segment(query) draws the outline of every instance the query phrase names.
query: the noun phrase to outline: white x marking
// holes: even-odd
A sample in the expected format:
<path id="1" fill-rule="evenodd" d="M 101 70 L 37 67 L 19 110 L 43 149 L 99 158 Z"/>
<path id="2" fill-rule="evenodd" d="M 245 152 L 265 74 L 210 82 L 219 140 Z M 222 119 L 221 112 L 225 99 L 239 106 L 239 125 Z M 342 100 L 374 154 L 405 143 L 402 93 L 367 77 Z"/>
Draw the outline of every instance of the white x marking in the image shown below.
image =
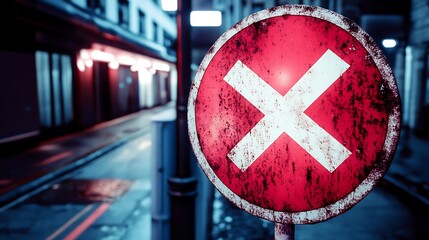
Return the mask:
<path id="1" fill-rule="evenodd" d="M 303 112 L 320 96 L 349 68 L 348 64 L 330 50 L 327 50 L 288 92 L 285 96 L 281 95 L 239 60 L 235 64 L 223 79 L 265 115 L 250 131 L 249 131 L 227 155 L 243 173 L 284 131 L 288 135 L 331 173 L 343 163 L 352 153 Z"/>

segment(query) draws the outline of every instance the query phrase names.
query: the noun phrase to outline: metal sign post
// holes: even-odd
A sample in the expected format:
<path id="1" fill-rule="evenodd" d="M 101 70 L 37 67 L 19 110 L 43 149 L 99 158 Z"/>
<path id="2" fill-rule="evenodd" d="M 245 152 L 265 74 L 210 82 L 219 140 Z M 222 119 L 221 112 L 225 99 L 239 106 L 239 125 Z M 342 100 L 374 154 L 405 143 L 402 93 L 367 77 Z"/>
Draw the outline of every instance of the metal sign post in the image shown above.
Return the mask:
<path id="1" fill-rule="evenodd" d="M 275 223 L 275 240 L 294 240 L 295 229 L 295 225 L 293 224 L 287 224 L 279 223 Z"/>
<path id="2" fill-rule="evenodd" d="M 247 17 L 223 34 L 215 43 L 203 59 L 191 88 L 188 104 L 188 122 L 191 144 L 201 168 L 220 193 L 240 208 L 252 214 L 276 223 L 276 238 L 293 239 L 294 224 L 303 224 L 324 221 L 345 212 L 365 197 L 381 179 L 391 162 L 398 143 L 400 128 L 400 98 L 395 79 L 386 59 L 371 37 L 357 25 L 339 14 L 319 7 L 296 5 L 286 5 L 261 11 Z"/>
<path id="3" fill-rule="evenodd" d="M 187 129 L 186 108 L 186 104 L 191 77 L 191 71 L 190 67 L 191 63 L 190 28 L 189 18 L 191 7 L 191 1 L 179 0 L 176 18 L 177 24 L 177 64 L 178 78 L 176 111 L 177 115 L 176 126 L 176 170 L 173 176 L 169 179 L 171 206 L 171 219 L 170 223 L 171 229 L 170 239 L 188 239 L 190 240 L 195 239 L 195 200 L 197 194 L 196 189 L 196 178 L 192 176 L 189 147 L 189 142 L 186 136 Z"/>

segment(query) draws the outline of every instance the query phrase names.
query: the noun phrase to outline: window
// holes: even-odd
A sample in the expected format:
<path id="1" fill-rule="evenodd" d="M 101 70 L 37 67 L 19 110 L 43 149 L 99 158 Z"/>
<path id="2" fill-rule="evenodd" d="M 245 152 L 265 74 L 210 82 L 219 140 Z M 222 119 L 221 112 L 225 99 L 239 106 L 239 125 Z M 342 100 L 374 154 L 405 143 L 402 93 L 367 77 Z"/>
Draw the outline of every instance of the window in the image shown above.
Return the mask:
<path id="1" fill-rule="evenodd" d="M 158 24 L 154 22 L 153 23 L 153 41 L 157 43 L 158 43 Z"/>
<path id="2" fill-rule="evenodd" d="M 265 8 L 264 2 L 260 2 L 258 3 L 252 3 L 252 11 L 253 13 L 256 12 L 266 9 Z"/>
<path id="3" fill-rule="evenodd" d="M 173 48 L 174 46 L 174 40 L 172 36 L 168 33 L 165 31 L 163 31 L 164 39 L 164 46 L 167 48 Z"/>
<path id="4" fill-rule="evenodd" d="M 275 3 L 275 5 L 280 6 L 280 5 L 284 5 L 290 3 L 288 4 L 293 4 L 297 1 L 292 1 L 280 0 L 276 0 Z"/>
<path id="5" fill-rule="evenodd" d="M 41 126 L 46 129 L 57 127 L 65 126 L 71 123 L 73 119 L 73 103 L 72 68 L 71 57 L 67 55 L 56 53 L 52 53 L 41 51 L 36 51 L 36 62 L 39 103 L 39 110 Z"/>
<path id="6" fill-rule="evenodd" d="M 426 65 L 426 74 L 425 91 L 424 100 L 424 104 L 429 105 L 429 55 L 427 56 Z"/>
<path id="7" fill-rule="evenodd" d="M 118 15 L 118 19 L 119 25 L 120 25 L 124 27 L 128 27 L 129 25 L 129 5 L 128 0 L 119 0 L 118 4 L 119 4 L 118 8 L 119 10 Z"/>
<path id="8" fill-rule="evenodd" d="M 140 10 L 139 11 L 139 33 L 144 36 L 146 36 L 145 28 L 146 26 L 146 17 L 145 13 Z"/>
<path id="9" fill-rule="evenodd" d="M 87 4 L 88 8 L 95 12 L 95 13 L 104 15 L 106 10 L 106 7 L 105 0 L 87 0 Z"/>

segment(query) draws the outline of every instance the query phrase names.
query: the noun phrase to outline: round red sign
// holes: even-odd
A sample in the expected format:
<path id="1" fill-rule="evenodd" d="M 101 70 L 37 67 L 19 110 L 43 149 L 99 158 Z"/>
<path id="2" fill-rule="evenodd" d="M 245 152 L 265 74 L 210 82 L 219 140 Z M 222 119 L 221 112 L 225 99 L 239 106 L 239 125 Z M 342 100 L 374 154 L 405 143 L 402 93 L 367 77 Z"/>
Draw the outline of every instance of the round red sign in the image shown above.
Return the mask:
<path id="1" fill-rule="evenodd" d="M 188 106 L 188 127 L 192 146 L 201 167 L 215 187 L 227 198 L 239 207 L 250 213 L 272 221 L 295 224 L 322 221 L 344 212 L 366 196 L 384 174 L 392 159 L 398 143 L 400 127 L 400 99 L 393 73 L 381 51 L 374 42 L 359 26 L 342 16 L 326 9 L 299 5 L 287 5 L 261 11 L 246 18 L 224 33 L 216 42 L 203 59 L 191 88 Z"/>

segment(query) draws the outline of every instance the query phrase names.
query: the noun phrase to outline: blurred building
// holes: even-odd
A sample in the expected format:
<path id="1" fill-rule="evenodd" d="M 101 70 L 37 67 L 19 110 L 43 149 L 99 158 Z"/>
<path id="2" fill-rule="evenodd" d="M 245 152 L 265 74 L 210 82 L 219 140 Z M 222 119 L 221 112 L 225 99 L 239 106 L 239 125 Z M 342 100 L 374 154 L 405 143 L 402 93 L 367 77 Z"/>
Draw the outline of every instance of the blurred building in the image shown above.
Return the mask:
<path id="1" fill-rule="evenodd" d="M 429 136 L 429 51 L 429 20 L 427 17 L 429 13 L 429 1 L 427 0 L 420 1 L 412 0 L 410 17 L 409 22 L 409 40 L 405 50 L 405 76 L 403 102 L 404 100 L 404 115 L 406 122 L 415 133 L 425 137 Z"/>
<path id="2" fill-rule="evenodd" d="M 14 142 L 23 139 L 31 139 L 54 135 L 88 127 L 100 122 L 119 117 L 146 108 L 165 103 L 175 98 L 176 71 L 175 66 L 175 51 L 176 27 L 175 20 L 161 9 L 161 1 L 116 0 L 16 0 L 3 2 L 0 11 L 0 24 L 2 31 L 0 42 L 0 80 L 2 87 L 0 87 L 0 144 Z"/>
<path id="3" fill-rule="evenodd" d="M 176 46 L 177 28 L 174 12 L 164 12 L 161 7 L 161 0 L 9 0 L 1 2 L 0 15 L 0 25 L 2 33 L 0 39 L 0 147 L 18 142 L 36 140 L 80 130 L 108 120 L 175 100 L 177 79 L 176 64 Z M 253 13 L 268 8 L 285 4 L 302 4 L 320 6 L 342 14 L 359 24 L 380 45 L 395 73 L 402 99 L 403 127 L 421 137 L 429 136 L 429 18 L 429 0 L 210 0 L 192 0 L 192 10 L 219 10 L 222 14 L 222 25 L 214 27 L 192 27 L 192 53 L 194 70 L 216 39 L 236 23 Z M 198 184 L 199 199 L 203 199 L 202 189 L 209 189 L 211 183 Z M 198 209 L 208 208 L 209 202 L 198 201 Z M 198 236 L 206 234 L 205 229 L 197 228 Z M 384 45 L 383 40 L 390 40 L 391 45 Z M 197 224 L 207 224 L 198 217 Z M 206 179 L 201 175 L 198 179 Z"/>
<path id="4" fill-rule="evenodd" d="M 403 123 L 404 129 L 409 129 L 419 136 L 429 136 L 429 106 L 428 49 L 427 44 L 429 37 L 427 20 L 426 16 L 429 10 L 429 1 L 393 0 L 266 0 L 215 0 L 210 4 L 197 4 L 196 8 L 201 9 L 212 8 L 222 12 L 222 26 L 210 32 L 218 31 L 218 36 L 239 21 L 252 13 L 265 9 L 285 4 L 299 4 L 319 6 L 336 12 L 349 18 L 361 26 L 378 44 L 386 56 L 395 74 L 402 99 Z M 195 58 L 200 60 L 208 49 L 208 45 L 214 42 L 217 38 L 205 38 L 205 47 L 202 47 L 201 35 L 210 36 L 207 29 L 196 29 L 193 34 L 196 42 L 201 51 L 193 54 Z M 390 42 L 394 45 L 384 45 Z"/>
<path id="5" fill-rule="evenodd" d="M 145 108 L 164 103 L 175 98 L 175 52 L 176 28 L 174 12 L 164 12 L 161 7 L 161 0 L 35 0 L 15 0 L 2 3 L 0 22 L 3 33 L 0 42 L 1 79 L 0 100 L 0 144 L 33 137 L 83 128 Z M 214 41 L 231 26 L 250 14 L 263 9 L 285 4 L 299 4 L 316 5 L 335 11 L 352 19 L 364 28 L 382 48 L 395 72 L 403 102 L 403 114 L 404 126 L 421 135 L 428 135 L 429 93 L 427 58 L 427 26 L 425 18 L 429 1 L 389 0 L 225 0 L 202 1 L 193 0 L 193 10 L 219 10 L 222 14 L 222 25 L 218 27 L 196 27 L 192 29 L 193 63 L 198 64 Z M 393 39 L 396 45 L 392 48 L 385 48 L 381 42 L 386 39 Z"/>

